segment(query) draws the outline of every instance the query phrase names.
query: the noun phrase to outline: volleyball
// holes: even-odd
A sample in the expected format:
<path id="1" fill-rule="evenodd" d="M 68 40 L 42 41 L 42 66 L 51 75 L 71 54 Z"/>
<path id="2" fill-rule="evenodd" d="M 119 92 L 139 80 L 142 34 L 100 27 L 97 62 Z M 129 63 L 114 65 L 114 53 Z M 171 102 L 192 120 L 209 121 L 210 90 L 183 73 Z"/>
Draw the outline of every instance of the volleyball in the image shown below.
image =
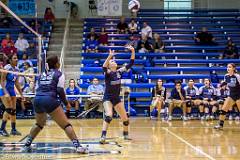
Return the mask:
<path id="1" fill-rule="evenodd" d="M 131 0 L 130 2 L 129 0 L 128 9 L 132 12 L 137 12 L 140 8 L 140 2 L 137 0 Z"/>

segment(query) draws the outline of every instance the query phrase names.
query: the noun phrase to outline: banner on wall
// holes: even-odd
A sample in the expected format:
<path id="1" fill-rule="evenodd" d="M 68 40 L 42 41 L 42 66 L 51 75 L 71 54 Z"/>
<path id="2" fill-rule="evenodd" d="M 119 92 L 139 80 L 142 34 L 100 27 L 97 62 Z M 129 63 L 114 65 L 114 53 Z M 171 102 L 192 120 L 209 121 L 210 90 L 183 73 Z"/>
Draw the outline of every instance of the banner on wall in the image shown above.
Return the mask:
<path id="1" fill-rule="evenodd" d="M 30 15 L 34 16 L 35 14 L 35 0 L 9 0 L 8 3 L 9 8 L 16 14 L 19 15 Z"/>
<path id="2" fill-rule="evenodd" d="M 122 0 L 98 0 L 97 7 L 97 12 L 99 16 L 121 16 L 122 14 Z"/>

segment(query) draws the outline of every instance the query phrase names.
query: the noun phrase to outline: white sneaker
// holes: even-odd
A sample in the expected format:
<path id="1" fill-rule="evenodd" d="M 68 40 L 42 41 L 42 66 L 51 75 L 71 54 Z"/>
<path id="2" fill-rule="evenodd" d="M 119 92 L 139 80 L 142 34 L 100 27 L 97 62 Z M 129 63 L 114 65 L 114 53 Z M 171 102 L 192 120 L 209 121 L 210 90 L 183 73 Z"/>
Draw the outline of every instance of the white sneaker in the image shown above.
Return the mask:
<path id="1" fill-rule="evenodd" d="M 211 115 L 210 118 L 212 120 L 214 120 L 214 116 Z"/>
<path id="2" fill-rule="evenodd" d="M 89 152 L 88 148 L 86 147 L 84 147 L 80 146 L 82 147 L 77 147 L 76 150 L 77 153 L 84 154 L 88 154 Z"/>
<path id="3" fill-rule="evenodd" d="M 168 121 L 171 121 L 172 120 L 172 116 L 169 116 L 168 119 Z"/>
<path id="4" fill-rule="evenodd" d="M 233 119 L 232 115 L 230 115 L 229 118 L 230 121 L 234 120 Z"/>
<path id="5" fill-rule="evenodd" d="M 205 119 L 208 120 L 210 119 L 210 116 L 208 114 Z"/>
<path id="6" fill-rule="evenodd" d="M 189 119 L 185 116 L 183 116 L 183 121 L 187 121 Z"/>
<path id="7" fill-rule="evenodd" d="M 240 119 L 239 115 L 238 117 L 237 115 L 235 118 L 236 121 L 239 121 Z"/>
<path id="8" fill-rule="evenodd" d="M 201 121 L 205 120 L 205 117 L 203 116 L 199 119 L 201 119 Z"/>

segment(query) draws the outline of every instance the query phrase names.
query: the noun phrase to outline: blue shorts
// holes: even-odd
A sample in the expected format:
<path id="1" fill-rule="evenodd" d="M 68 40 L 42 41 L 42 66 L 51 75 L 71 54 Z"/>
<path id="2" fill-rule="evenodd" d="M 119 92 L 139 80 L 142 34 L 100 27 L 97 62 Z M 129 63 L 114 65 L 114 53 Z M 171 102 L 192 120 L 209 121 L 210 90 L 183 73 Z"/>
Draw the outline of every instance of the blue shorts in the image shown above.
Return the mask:
<path id="1" fill-rule="evenodd" d="M 6 89 L 8 92 L 9 96 L 13 97 L 17 95 L 16 94 L 14 88 L 15 87 L 6 87 Z"/>
<path id="2" fill-rule="evenodd" d="M 53 112 L 56 108 L 60 106 L 61 102 L 55 98 L 54 97 L 46 96 L 36 96 L 34 100 L 34 109 L 36 113 L 49 113 Z"/>

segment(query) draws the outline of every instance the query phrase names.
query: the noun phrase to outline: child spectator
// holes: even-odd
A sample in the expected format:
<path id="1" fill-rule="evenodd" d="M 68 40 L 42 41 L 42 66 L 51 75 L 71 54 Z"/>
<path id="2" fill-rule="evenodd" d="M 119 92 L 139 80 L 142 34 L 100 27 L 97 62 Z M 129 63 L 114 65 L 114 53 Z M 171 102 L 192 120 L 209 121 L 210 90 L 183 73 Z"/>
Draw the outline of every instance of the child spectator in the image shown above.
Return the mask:
<path id="1" fill-rule="evenodd" d="M 93 28 L 91 28 L 90 32 L 87 36 L 87 39 L 90 39 L 92 35 L 94 38 L 94 40 L 96 40 L 100 37 L 96 34 L 98 33 L 95 33 L 95 29 Z"/>
<path id="2" fill-rule="evenodd" d="M 164 50 L 164 48 L 165 46 L 162 40 L 161 39 L 160 35 L 156 33 L 154 35 L 154 39 L 153 46 L 155 54 L 156 53 L 165 51 Z"/>
<path id="3" fill-rule="evenodd" d="M 11 45 L 12 46 L 14 46 L 14 42 L 11 38 L 10 34 L 8 33 L 6 33 L 6 37 L 2 40 L 1 44 L 2 48 L 5 48 L 9 42 Z"/>
<path id="4" fill-rule="evenodd" d="M 137 24 L 134 19 L 131 19 L 131 21 L 128 25 L 128 29 L 130 34 L 137 34 L 137 26 L 138 28 Z"/>
<path id="5" fill-rule="evenodd" d="M 98 41 L 94 39 L 94 36 L 91 36 L 89 40 L 87 40 L 86 45 L 86 52 L 90 53 L 89 52 L 95 53 L 98 52 Z"/>
<path id="6" fill-rule="evenodd" d="M 152 50 L 152 46 L 150 42 L 148 40 L 146 35 L 142 35 L 141 39 L 138 43 L 137 48 L 138 53 L 140 50 L 141 53 L 145 53 L 151 51 Z"/>
<path id="7" fill-rule="evenodd" d="M 98 41 L 100 45 L 107 46 L 108 44 L 108 35 L 105 30 L 105 28 L 101 28 L 101 31 Z"/>
<path id="8" fill-rule="evenodd" d="M 55 20 L 55 16 L 52 11 L 51 8 L 47 7 L 49 8 L 46 8 L 44 16 L 44 20 L 47 22 L 52 22 L 53 24 Z"/>
<path id="9" fill-rule="evenodd" d="M 122 17 L 121 16 L 120 21 L 117 25 L 117 32 L 120 34 L 126 34 L 128 29 L 128 26 L 126 22 L 125 23 L 125 19 L 126 18 Z"/>

